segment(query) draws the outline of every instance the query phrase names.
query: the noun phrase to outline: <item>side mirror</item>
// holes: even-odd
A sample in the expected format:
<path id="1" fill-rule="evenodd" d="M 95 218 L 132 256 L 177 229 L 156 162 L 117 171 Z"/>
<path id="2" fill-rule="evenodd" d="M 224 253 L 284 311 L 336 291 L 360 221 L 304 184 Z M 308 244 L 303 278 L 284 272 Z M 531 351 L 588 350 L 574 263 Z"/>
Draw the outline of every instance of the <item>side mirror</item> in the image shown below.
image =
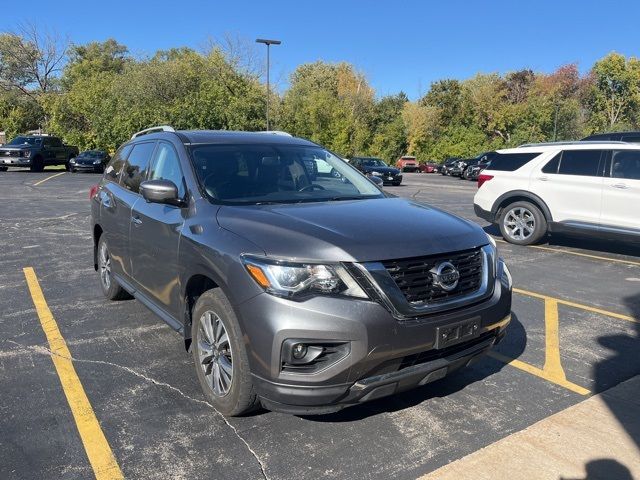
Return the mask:
<path id="1" fill-rule="evenodd" d="M 178 206 L 182 206 L 182 202 L 178 197 L 178 188 L 172 181 L 159 179 L 145 181 L 140 184 L 139 190 L 144 199 L 148 202 L 153 203 L 166 204 Z"/>

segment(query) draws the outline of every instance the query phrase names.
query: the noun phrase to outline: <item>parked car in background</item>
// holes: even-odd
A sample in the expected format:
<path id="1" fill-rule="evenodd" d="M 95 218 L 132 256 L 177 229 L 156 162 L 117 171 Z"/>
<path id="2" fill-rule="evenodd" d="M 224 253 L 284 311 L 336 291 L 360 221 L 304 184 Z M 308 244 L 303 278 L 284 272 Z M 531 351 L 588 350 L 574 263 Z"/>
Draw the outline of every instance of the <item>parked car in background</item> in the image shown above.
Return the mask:
<path id="1" fill-rule="evenodd" d="M 79 153 L 75 158 L 70 159 L 69 163 L 71 172 L 82 171 L 100 173 L 104 172 L 104 169 L 110 160 L 110 156 L 105 151 L 99 150 L 88 150 Z"/>
<path id="2" fill-rule="evenodd" d="M 640 143 L 640 131 L 628 131 L 624 132 L 614 132 L 595 134 L 589 136 L 582 139 L 581 141 L 622 141 L 630 143 Z"/>
<path id="3" fill-rule="evenodd" d="M 102 292 L 110 301 L 133 296 L 179 333 L 192 358 L 195 373 L 208 402 L 224 416 L 240 415 L 259 407 L 301 415 L 324 414 L 428 384 L 472 363 L 503 339 L 511 318 L 512 282 L 508 268 L 499 256 L 494 241 L 477 224 L 412 200 L 387 195 L 341 159 L 315 143 L 295 137 L 244 132 L 178 131 L 166 125 L 137 133 L 115 153 L 100 183 L 91 188 L 90 196 L 94 262 Z M 324 160 L 341 174 L 310 180 L 303 160 L 310 157 Z"/>
<path id="4" fill-rule="evenodd" d="M 419 166 L 418 162 L 414 156 L 402 156 L 396 161 L 396 166 L 400 171 L 405 172 L 415 172 L 419 170 Z"/>
<path id="5" fill-rule="evenodd" d="M 471 160 L 467 164 L 467 166 L 462 175 L 462 178 L 469 180 L 476 180 L 480 172 L 486 168 L 490 164 L 491 160 L 495 154 L 495 152 L 486 152 L 481 156 Z"/>
<path id="6" fill-rule="evenodd" d="M 452 157 L 445 160 L 440 168 L 440 173 L 444 176 L 450 175 L 450 171 L 456 162 L 460 160 L 460 159 L 456 157 Z"/>
<path id="7" fill-rule="evenodd" d="M 30 168 L 31 171 L 39 172 L 43 170 L 45 166 L 56 165 L 64 165 L 68 171 L 70 168 L 70 160 L 78 155 L 78 148 L 74 146 L 65 145 L 60 138 L 47 135 L 24 135 L 15 138 L 0 148 L 0 170 L 7 170 L 8 166 L 15 167 L 23 167 Z"/>
<path id="8" fill-rule="evenodd" d="M 481 160 L 488 156 L 492 152 L 483 152 L 475 157 L 467 159 L 462 159 L 454 163 L 450 170 L 450 175 L 459 177 L 460 179 L 464 179 L 464 174 L 468 166 L 477 164 Z"/>
<path id="9" fill-rule="evenodd" d="M 373 157 L 353 157 L 349 163 L 362 172 L 369 176 L 369 175 L 381 178 L 384 184 L 391 184 L 397 186 L 401 184 L 403 176 L 399 169 L 390 166 L 381 159 Z"/>
<path id="10" fill-rule="evenodd" d="M 640 201 L 640 146 L 629 143 L 619 143 L 614 141 L 610 143 L 567 142 L 540 144 L 498 151 L 488 168 L 481 173 L 478 179 L 479 188 L 474 199 L 474 208 L 477 216 L 498 225 L 505 240 L 514 244 L 527 245 L 538 242 L 549 232 L 556 232 L 630 240 L 640 244 L 640 227 L 638 212 Z"/>
<path id="11" fill-rule="evenodd" d="M 440 166 L 436 163 L 432 162 L 427 162 L 423 163 L 420 163 L 418 167 L 418 171 L 422 173 L 438 173 L 439 167 Z"/>

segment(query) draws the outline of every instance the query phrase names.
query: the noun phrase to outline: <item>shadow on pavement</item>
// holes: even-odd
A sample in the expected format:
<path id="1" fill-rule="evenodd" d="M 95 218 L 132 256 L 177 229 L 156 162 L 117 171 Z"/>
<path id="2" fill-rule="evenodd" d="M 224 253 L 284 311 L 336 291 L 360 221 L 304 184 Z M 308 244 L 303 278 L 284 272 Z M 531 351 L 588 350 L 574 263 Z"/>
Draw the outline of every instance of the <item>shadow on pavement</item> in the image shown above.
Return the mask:
<path id="1" fill-rule="evenodd" d="M 576 478 L 560 477 L 560 480 L 634 480 L 628 468 L 617 461 L 612 459 L 598 459 L 587 463 L 585 467 L 587 474 L 585 478 Z"/>
<path id="2" fill-rule="evenodd" d="M 357 421 L 379 414 L 398 411 L 415 406 L 431 398 L 445 397 L 459 391 L 472 384 L 483 380 L 499 372 L 505 365 L 500 362 L 490 359 L 483 359 L 472 367 L 464 368 L 443 379 L 421 387 L 360 405 L 353 406 L 332 414 L 312 416 L 300 416 L 308 421 L 337 423 Z M 515 314 L 514 313 L 505 338 L 495 349 L 512 358 L 518 358 L 524 351 L 527 343 L 526 330 Z"/>
<path id="3" fill-rule="evenodd" d="M 601 397 L 631 439 L 635 442 L 636 446 L 640 449 L 640 382 L 634 382 L 624 387 L 621 391 L 617 389 L 616 394 L 607 394 L 605 391 L 618 383 L 636 375 L 640 375 L 640 323 L 635 323 L 633 335 L 616 334 L 599 337 L 598 342 L 613 353 L 594 367 L 595 392 L 605 392 Z M 633 318 L 640 321 L 640 293 L 624 298 L 624 303 Z M 620 378 L 620 367 L 625 368 L 625 378 Z"/>

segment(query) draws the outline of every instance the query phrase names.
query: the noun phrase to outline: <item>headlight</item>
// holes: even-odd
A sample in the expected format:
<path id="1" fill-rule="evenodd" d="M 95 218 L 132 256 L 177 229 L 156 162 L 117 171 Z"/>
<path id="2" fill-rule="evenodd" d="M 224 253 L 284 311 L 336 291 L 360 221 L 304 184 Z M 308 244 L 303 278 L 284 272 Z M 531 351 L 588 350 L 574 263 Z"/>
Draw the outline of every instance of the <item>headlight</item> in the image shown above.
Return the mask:
<path id="1" fill-rule="evenodd" d="M 20 152 L 20 157 L 22 157 L 26 158 L 30 157 L 31 153 L 31 151 L 29 150 L 24 150 Z"/>
<path id="2" fill-rule="evenodd" d="M 342 265 L 336 264 L 298 264 L 247 256 L 243 256 L 243 262 L 248 272 L 255 281 L 269 293 L 280 296 L 287 297 L 303 296 L 307 294 L 336 294 L 361 298 L 367 298 L 366 294 Z"/>
<path id="3" fill-rule="evenodd" d="M 372 175 L 377 176 L 382 176 L 383 174 L 379 172 L 375 171 L 371 172 Z"/>
<path id="4" fill-rule="evenodd" d="M 493 247 L 497 249 L 497 245 L 495 239 L 491 236 L 487 234 L 487 236 L 486 234 L 488 240 Z"/>
<path id="5" fill-rule="evenodd" d="M 76 162 L 75 158 L 71 158 L 69 161 L 70 164 L 75 164 Z"/>
<path id="6" fill-rule="evenodd" d="M 94 160 L 93 163 L 95 165 L 99 165 L 101 162 L 101 160 L 97 159 L 99 160 Z"/>

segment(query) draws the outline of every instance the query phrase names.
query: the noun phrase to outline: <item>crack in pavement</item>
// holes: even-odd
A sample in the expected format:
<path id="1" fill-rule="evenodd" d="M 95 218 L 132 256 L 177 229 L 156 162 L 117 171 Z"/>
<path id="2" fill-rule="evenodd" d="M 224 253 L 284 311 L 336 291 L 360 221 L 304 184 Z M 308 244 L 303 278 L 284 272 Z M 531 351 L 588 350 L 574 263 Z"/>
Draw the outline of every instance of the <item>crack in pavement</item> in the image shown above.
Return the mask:
<path id="1" fill-rule="evenodd" d="M 229 422 L 227 418 L 218 411 L 207 401 L 195 398 L 183 392 L 178 388 L 165 382 L 160 381 L 147 376 L 129 367 L 115 363 L 101 360 L 80 359 L 75 357 L 68 357 L 55 353 L 48 348 L 40 345 L 26 345 L 7 339 L 5 343 L 11 343 L 25 350 L 29 350 L 38 354 L 48 356 L 56 356 L 74 362 L 96 364 L 109 366 L 123 370 L 135 376 L 155 385 L 165 387 L 177 393 L 181 396 L 193 402 L 204 405 L 213 410 L 234 433 L 239 440 L 243 443 L 258 463 L 262 475 L 265 480 L 270 480 L 266 472 L 266 466 L 244 437 L 239 432 L 237 428 Z"/>

